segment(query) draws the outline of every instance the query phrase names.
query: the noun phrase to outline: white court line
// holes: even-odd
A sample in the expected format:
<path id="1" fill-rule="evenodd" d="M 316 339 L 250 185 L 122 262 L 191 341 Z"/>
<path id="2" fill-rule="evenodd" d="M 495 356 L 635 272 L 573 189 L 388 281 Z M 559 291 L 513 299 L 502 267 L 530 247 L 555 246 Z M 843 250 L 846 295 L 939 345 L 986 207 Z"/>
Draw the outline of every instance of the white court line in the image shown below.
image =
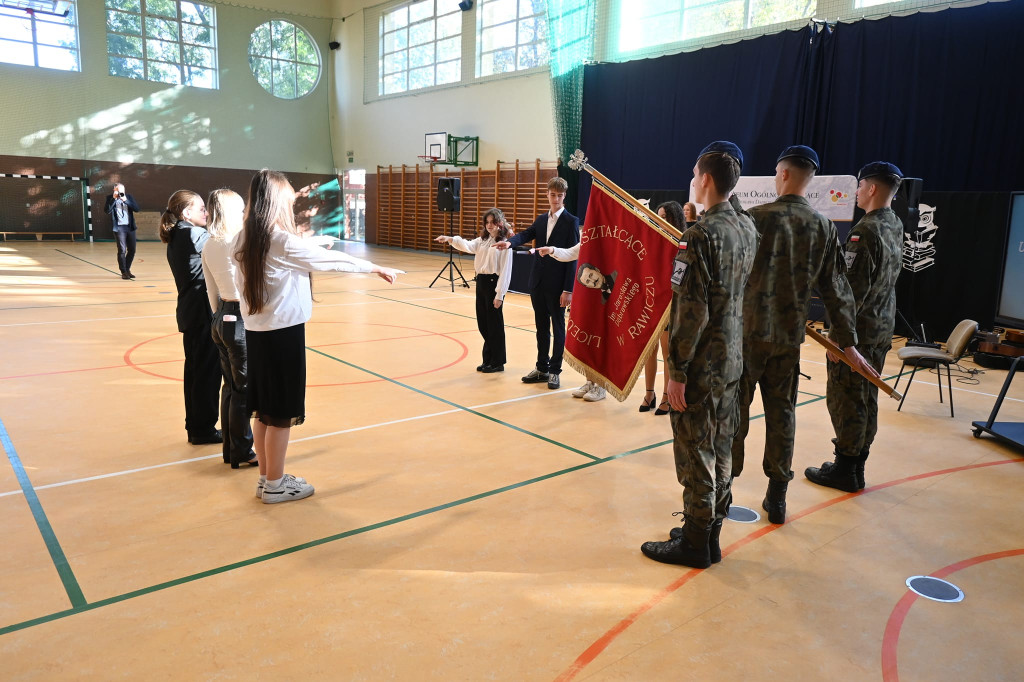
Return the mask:
<path id="1" fill-rule="evenodd" d="M 115 477 L 167 467 L 222 457 L 222 452 L 211 455 L 176 461 L 89 477 L 38 486 L 33 487 L 36 491 Z M 462 412 L 462 408 L 449 410 L 353 428 L 296 439 L 291 439 L 290 443 L 302 442 L 407 422 Z M 474 406 L 467 409 L 476 409 L 560 394 L 575 389 L 564 389 L 556 391 L 552 391 Z M 19 490 L 0 493 L 0 497 L 24 494 Z"/>
<path id="2" fill-rule="evenodd" d="M 89 322 L 111 321 L 130 320 L 175 317 L 175 315 L 169 314 L 165 315 L 158 315 L 136 316 L 105 318 L 98 318 L 71 320 L 48 321 L 0 324 L 0 327 L 15 327 L 22 326 L 43 325 L 66 324 Z"/>
<path id="3" fill-rule="evenodd" d="M 990 397 L 998 397 L 998 394 L 976 391 L 959 387 L 954 385 L 952 389 L 959 391 Z M 923 384 L 935 387 L 937 384 L 925 381 L 915 378 L 915 383 Z M 1020 402 L 1024 402 L 1024 400 L 1007 396 L 1003 399 L 1006 400 Z M 808 362 L 820 365 L 825 365 L 825 363 L 801 359 L 800 363 Z M 942 388 L 949 388 L 945 384 Z"/>

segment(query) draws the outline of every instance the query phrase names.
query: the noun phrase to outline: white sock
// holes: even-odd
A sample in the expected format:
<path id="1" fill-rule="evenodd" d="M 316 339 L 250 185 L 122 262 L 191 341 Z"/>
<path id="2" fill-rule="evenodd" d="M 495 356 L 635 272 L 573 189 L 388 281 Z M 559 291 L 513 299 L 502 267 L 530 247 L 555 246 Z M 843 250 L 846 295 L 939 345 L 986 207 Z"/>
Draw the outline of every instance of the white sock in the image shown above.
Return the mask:
<path id="1" fill-rule="evenodd" d="M 277 488 L 281 486 L 283 482 L 283 477 L 275 480 L 265 480 L 265 487 L 273 488 Z"/>
<path id="2" fill-rule="evenodd" d="M 267 480 L 267 476 L 265 474 L 261 474 L 260 476 L 259 474 L 259 482 L 265 484 Z"/>

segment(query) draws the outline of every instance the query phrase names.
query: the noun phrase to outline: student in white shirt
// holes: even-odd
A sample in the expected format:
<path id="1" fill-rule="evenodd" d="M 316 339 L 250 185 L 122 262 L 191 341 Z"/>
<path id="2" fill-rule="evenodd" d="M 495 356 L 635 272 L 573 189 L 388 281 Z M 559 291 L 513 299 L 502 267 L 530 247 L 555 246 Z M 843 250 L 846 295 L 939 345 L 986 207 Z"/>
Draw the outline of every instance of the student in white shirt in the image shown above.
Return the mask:
<path id="1" fill-rule="evenodd" d="M 485 212 L 483 218 L 483 229 L 480 236 L 469 242 L 460 236 L 451 237 L 444 235 L 437 236 L 434 241 L 448 244 L 461 251 L 475 254 L 474 267 L 476 274 L 476 311 L 478 328 L 484 340 L 481 365 L 476 370 L 485 373 L 503 372 L 506 361 L 506 350 L 502 303 L 509 286 L 511 275 L 511 251 L 490 248 L 495 244 L 508 238 L 513 234 L 501 210 L 493 208 Z"/>
<path id="2" fill-rule="evenodd" d="M 251 182 L 243 230 L 235 239 L 233 250 L 238 267 L 233 277 L 240 296 L 242 314 L 245 320 L 248 369 L 247 407 L 255 418 L 252 428 L 260 470 L 257 495 L 266 504 L 302 499 L 313 494 L 314 488 L 303 479 L 283 472 L 291 427 L 303 423 L 306 376 L 304 323 L 310 319 L 312 308 L 311 271 L 373 272 L 391 284 L 401 271 L 381 267 L 338 251 L 321 248 L 332 242 L 331 238 L 301 238 L 296 226 L 294 212 L 295 192 L 283 173 L 265 169 L 256 173 Z"/>
<path id="3" fill-rule="evenodd" d="M 212 338 L 218 349 L 224 382 L 220 406 L 220 421 L 223 434 L 223 458 L 234 470 L 243 465 L 258 466 L 258 459 L 252 447 L 253 438 L 246 406 L 247 379 L 245 329 L 240 309 L 239 296 L 233 278 L 235 270 L 231 243 L 242 228 L 245 204 L 239 194 L 227 189 L 217 189 L 209 195 L 207 203 L 208 216 L 207 231 L 210 236 L 202 252 L 202 268 L 210 304 L 214 312 L 211 327 Z"/>

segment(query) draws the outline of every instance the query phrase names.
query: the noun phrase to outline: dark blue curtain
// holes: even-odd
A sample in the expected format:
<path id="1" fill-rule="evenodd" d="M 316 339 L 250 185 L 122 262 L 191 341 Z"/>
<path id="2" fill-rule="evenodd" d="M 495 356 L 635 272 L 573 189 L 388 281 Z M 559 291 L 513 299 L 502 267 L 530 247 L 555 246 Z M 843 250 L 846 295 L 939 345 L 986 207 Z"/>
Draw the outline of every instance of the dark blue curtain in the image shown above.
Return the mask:
<path id="1" fill-rule="evenodd" d="M 709 141 L 728 138 L 740 145 L 746 156 L 744 174 L 773 175 L 777 153 L 785 146 L 797 143 L 811 144 L 820 154 L 825 174 L 854 174 L 868 160 L 890 159 L 910 175 L 923 178 L 927 191 L 1011 190 L 1024 188 L 1024 136 L 1015 125 L 1024 107 L 1020 75 L 1024 70 L 1024 2 L 997 2 L 979 6 L 840 24 L 834 30 L 806 28 L 663 58 L 587 66 L 584 81 L 582 145 L 593 166 L 623 187 L 686 188 L 697 153 Z M 588 192 L 581 186 L 579 209 L 585 208 Z"/>

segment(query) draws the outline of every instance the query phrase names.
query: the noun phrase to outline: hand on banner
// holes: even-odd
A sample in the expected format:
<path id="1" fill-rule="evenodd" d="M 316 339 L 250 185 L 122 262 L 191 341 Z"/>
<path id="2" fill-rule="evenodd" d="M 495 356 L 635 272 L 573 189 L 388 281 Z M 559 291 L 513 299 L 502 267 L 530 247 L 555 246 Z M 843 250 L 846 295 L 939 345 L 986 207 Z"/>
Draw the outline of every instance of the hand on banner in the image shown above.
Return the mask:
<path id="1" fill-rule="evenodd" d="M 559 304 L 561 308 L 567 307 L 571 303 L 572 297 L 572 293 L 563 291 L 560 297 Z"/>
<path id="2" fill-rule="evenodd" d="M 851 364 L 854 369 L 865 377 L 871 377 L 876 379 L 880 378 L 878 373 L 859 352 L 854 345 L 843 349 L 844 354 Z"/>
<path id="3" fill-rule="evenodd" d="M 685 392 L 686 384 L 669 379 L 667 385 L 666 394 L 669 403 L 673 410 L 680 412 L 685 412 L 687 406 L 685 398 Z"/>
<path id="4" fill-rule="evenodd" d="M 377 266 L 372 272 L 373 272 L 390 284 L 394 282 L 399 274 L 405 274 L 405 271 Z"/>
<path id="5" fill-rule="evenodd" d="M 505 250 L 510 248 L 510 243 L 507 241 L 503 241 L 497 242 L 492 247 L 500 250 Z"/>
<path id="6" fill-rule="evenodd" d="M 535 253 L 541 256 L 551 256 L 554 252 L 554 247 L 549 246 L 545 246 L 529 250 L 531 254 Z"/>

